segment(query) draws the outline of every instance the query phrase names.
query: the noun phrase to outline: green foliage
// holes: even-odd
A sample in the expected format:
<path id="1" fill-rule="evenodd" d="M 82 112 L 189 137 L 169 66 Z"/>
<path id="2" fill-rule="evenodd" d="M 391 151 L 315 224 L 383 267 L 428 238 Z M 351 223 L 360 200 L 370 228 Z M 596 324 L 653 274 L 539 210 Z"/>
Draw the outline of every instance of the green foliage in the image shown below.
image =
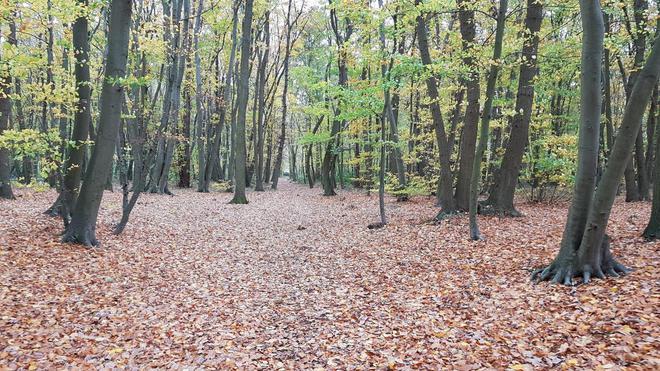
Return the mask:
<path id="1" fill-rule="evenodd" d="M 58 130 L 52 129 L 46 132 L 41 132 L 31 129 L 26 129 L 22 130 L 5 130 L 0 136 L 0 148 L 4 148 L 9 150 L 15 160 L 21 160 L 25 157 L 32 158 L 39 158 L 39 163 L 40 175 L 44 178 L 52 172 L 57 170 L 61 163 L 61 155 L 60 151 L 61 145 L 61 140 Z"/>

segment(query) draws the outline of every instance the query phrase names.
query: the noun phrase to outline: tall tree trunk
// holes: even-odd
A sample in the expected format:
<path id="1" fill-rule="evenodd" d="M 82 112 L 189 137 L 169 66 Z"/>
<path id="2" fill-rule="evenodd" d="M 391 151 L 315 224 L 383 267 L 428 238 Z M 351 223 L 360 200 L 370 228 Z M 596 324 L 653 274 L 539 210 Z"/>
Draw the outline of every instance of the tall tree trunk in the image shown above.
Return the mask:
<path id="1" fill-rule="evenodd" d="M 451 154 L 448 142 L 441 111 L 438 101 L 439 96 L 437 78 L 431 73 L 426 81 L 428 95 L 431 101 L 430 105 L 433 123 L 440 154 L 439 158 L 440 162 L 440 174 L 437 198 L 442 209 L 436 217 L 439 220 L 443 218 L 445 214 L 455 213 L 456 209 L 453 194 L 453 179 L 451 171 Z M 416 30 L 417 28 L 418 46 L 422 62 L 424 66 L 428 66 L 432 65 L 432 61 L 429 50 L 428 39 L 428 33 L 425 18 L 426 14 L 420 14 L 417 18 Z M 415 0 L 416 7 L 420 5 L 420 0 Z"/>
<path id="2" fill-rule="evenodd" d="M 259 83 L 257 87 L 258 110 L 257 117 L 257 140 L 255 150 L 256 168 L 255 191 L 264 191 L 263 183 L 264 183 L 263 175 L 264 169 L 264 153 L 265 105 L 266 70 L 268 65 L 270 50 L 270 12 L 268 11 L 264 14 L 265 20 L 263 28 L 263 41 L 265 45 L 262 52 L 262 56 L 259 62 L 258 75 L 259 73 Z"/>
<path id="3" fill-rule="evenodd" d="M 476 32 L 476 27 L 474 17 L 474 10 L 471 9 L 471 3 L 466 0 L 458 0 L 460 30 L 462 37 L 462 47 L 464 55 L 462 59 L 464 65 L 468 70 L 465 80 L 467 104 L 461 138 L 459 165 L 455 195 L 455 202 L 458 210 L 465 211 L 469 209 L 469 197 L 472 169 L 474 163 L 476 139 L 477 139 L 477 129 L 479 118 L 479 107 L 480 91 L 479 82 L 480 76 L 474 55 L 474 40 Z"/>
<path id="4" fill-rule="evenodd" d="M 190 170 L 191 164 L 191 156 L 190 133 L 192 116 L 191 118 L 192 106 L 191 95 L 189 89 L 184 90 L 184 101 L 183 124 L 182 132 L 183 142 L 183 150 L 180 158 L 179 159 L 179 181 L 178 186 L 181 188 L 191 188 L 191 182 Z"/>
<path id="5" fill-rule="evenodd" d="M 212 144 L 208 150 L 205 173 L 205 179 L 204 191 L 208 193 L 210 181 L 213 177 L 214 170 L 219 164 L 219 155 L 222 133 L 225 127 L 227 115 L 227 111 L 231 110 L 232 90 L 232 73 L 235 60 L 237 45 L 238 9 L 238 4 L 234 4 L 231 38 L 231 46 L 229 62 L 226 71 L 224 86 L 222 90 L 222 100 L 220 104 L 219 124 L 213 131 L 213 137 Z"/>
<path id="6" fill-rule="evenodd" d="M 489 134 L 489 125 L 492 115 L 492 107 L 495 94 L 497 81 L 501 63 L 502 44 L 503 44 L 506 16 L 508 5 L 508 0 L 500 0 L 498 13 L 495 39 L 493 49 L 493 56 L 487 82 L 486 95 L 486 99 L 482 116 L 479 141 L 474 159 L 471 175 L 469 209 L 470 232 L 472 240 L 479 240 L 481 237 L 477 221 L 477 213 L 479 186 L 481 178 L 481 163 L 487 146 Z"/>
<path id="7" fill-rule="evenodd" d="M 11 90 L 11 73 L 9 69 L 9 64 L 0 60 L 0 136 L 4 131 L 9 129 L 9 120 L 12 109 L 12 104 L 10 96 Z M 11 183 L 11 162 L 9 149 L 0 147 L 0 198 L 7 199 L 14 199 Z"/>
<path id="8" fill-rule="evenodd" d="M 204 126 L 205 108 L 203 105 L 203 90 L 201 64 L 201 58 L 199 50 L 199 35 L 201 31 L 202 23 L 202 14 L 204 7 L 204 0 L 198 0 L 198 4 L 195 21 L 193 36 L 193 43 L 195 70 L 195 107 L 196 111 L 195 120 L 195 138 L 197 149 L 198 179 L 197 192 L 209 192 L 206 186 L 206 159 L 205 134 L 208 136 L 208 132 L 204 134 Z"/>
<path id="9" fill-rule="evenodd" d="M 108 53 L 105 66 L 105 75 L 101 97 L 99 125 L 94 148 L 80 193 L 73 211 L 71 222 L 65 232 L 63 240 L 66 242 L 79 243 L 90 246 L 94 246 L 98 244 L 96 237 L 96 222 L 101 201 L 106 178 L 111 169 L 113 156 L 121 118 L 122 95 L 124 91 L 124 87 L 116 83 L 125 77 L 128 49 L 129 32 L 131 20 L 132 6 L 132 0 L 112 0 L 110 7 L 110 17 L 108 39 Z"/>
<path id="10" fill-rule="evenodd" d="M 528 140 L 529 127 L 534 96 L 534 79 L 537 74 L 537 53 L 539 41 L 538 33 L 542 22 L 543 13 L 542 8 L 542 2 L 534 0 L 527 0 L 527 12 L 525 20 L 525 35 L 528 35 L 523 43 L 522 58 L 515 108 L 515 113 L 510 124 L 511 128 L 510 135 L 506 151 L 486 204 L 499 214 L 514 216 L 521 215 L 514 207 L 514 197 L 523 157 Z M 602 24 L 602 14 L 599 23 Z"/>
<path id="11" fill-rule="evenodd" d="M 72 139 L 73 145 L 69 152 L 69 156 L 65 164 L 65 173 L 62 191 L 62 216 L 65 221 L 65 228 L 70 218 L 70 212 L 74 206 L 77 198 L 82 174 L 83 158 L 87 150 L 86 142 L 88 141 L 91 118 L 90 106 L 91 100 L 88 24 L 87 14 L 83 14 L 77 18 L 73 25 L 73 43 L 75 63 L 74 71 L 75 75 L 77 99 L 76 103 Z M 76 0 L 85 10 L 88 4 L 88 0 Z"/>
<path id="12" fill-rule="evenodd" d="M 160 123 L 158 130 L 160 134 L 157 139 L 157 151 L 154 165 L 152 169 L 150 182 L 151 184 L 150 193 L 159 193 L 162 174 L 163 174 L 166 160 L 169 140 L 166 135 L 169 129 L 171 116 L 172 98 L 177 76 L 179 59 L 177 53 L 179 46 L 179 42 L 180 30 L 178 26 L 180 17 L 182 1 L 175 0 L 170 4 L 163 2 L 164 22 L 164 41 L 167 48 L 166 52 L 167 68 L 168 73 L 167 77 Z"/>
<path id="13" fill-rule="evenodd" d="M 278 182 L 281 170 L 283 156 L 284 146 L 286 138 L 286 125 L 288 105 L 288 93 L 289 71 L 289 63 L 292 45 L 291 44 L 291 37 L 292 29 L 291 14 L 292 0 L 289 0 L 286 21 L 286 29 L 285 52 L 283 63 L 284 75 L 284 83 L 282 95 L 282 107 L 281 130 L 278 141 L 278 145 L 272 178 L 271 189 L 277 189 Z"/>
<path id="14" fill-rule="evenodd" d="M 29 184 L 32 180 L 32 160 L 30 156 L 23 156 L 20 173 L 24 184 Z M 22 100 L 18 100 L 13 102 L 16 109 L 15 121 L 17 121 L 19 130 L 23 130 L 27 128 L 26 126 Z M 13 12 L 9 23 L 10 31 L 8 39 L 8 44 L 17 47 L 18 45 L 16 21 L 17 16 L 16 12 Z M 22 97 L 22 80 L 18 77 L 14 77 L 15 96 Z"/>
<path id="15" fill-rule="evenodd" d="M 236 101 L 237 109 L 235 141 L 234 196 L 230 203 L 235 204 L 248 204 L 245 192 L 246 182 L 246 120 L 249 90 L 251 40 L 252 34 L 253 0 L 246 0 L 244 8 L 244 16 L 242 24 L 241 35 L 240 77 L 238 82 L 237 97 Z"/>
<path id="16" fill-rule="evenodd" d="M 572 277 L 580 276 L 586 284 L 593 276 L 600 278 L 625 274 L 628 270 L 614 259 L 609 248 L 609 240 L 605 234 L 611 210 L 620 180 L 629 161 L 637 134 L 640 129 L 645 109 L 660 74 L 660 37 L 656 38 L 653 49 L 644 67 L 637 77 L 630 94 L 619 131 L 615 141 L 604 173 L 596 191 L 593 191 L 598 151 L 598 116 L 600 112 L 600 94 L 598 94 L 600 79 L 600 62 L 603 38 L 599 4 L 597 0 L 582 0 L 581 4 L 584 31 L 583 42 L 581 101 L 581 115 L 579 163 L 575 193 L 560 250 L 554 261 L 544 270 L 535 272 L 535 276 L 542 280 L 549 279 L 556 283 L 572 284 Z"/>
<path id="17" fill-rule="evenodd" d="M 168 186 L 169 174 L 177 142 L 176 135 L 178 126 L 181 100 L 181 87 L 185 72 L 186 60 L 186 55 L 188 51 L 189 41 L 189 24 L 191 8 L 190 0 L 178 0 L 183 2 L 183 16 L 181 28 L 177 33 L 181 34 L 181 45 L 176 44 L 176 51 L 173 57 L 177 59 L 174 85 L 171 97 L 172 103 L 171 118 L 172 122 L 170 132 L 165 149 L 164 163 L 158 183 L 158 194 L 170 194 Z M 177 18 L 181 11 L 177 11 Z"/>
<path id="18" fill-rule="evenodd" d="M 660 120 L 657 109 L 658 101 L 658 88 L 656 84 L 651 102 L 647 124 L 654 127 L 654 138 L 655 146 L 653 147 L 655 152 L 653 156 L 653 167 L 652 172 L 648 176 L 653 179 L 653 188 L 651 216 L 648 224 L 642 235 L 649 240 L 655 240 L 660 238 Z M 651 143 L 651 137 L 648 142 Z"/>
<path id="19" fill-rule="evenodd" d="M 346 120 L 333 119 L 331 127 L 330 139 L 327 144 L 322 163 L 321 170 L 321 178 L 324 192 L 324 196 L 331 196 L 336 195 L 335 188 L 335 171 L 337 155 L 336 153 L 339 133 L 346 125 Z M 334 34 L 338 52 L 337 61 L 339 73 L 338 82 L 342 90 L 348 88 L 348 79 L 347 52 L 345 43 L 349 40 L 353 32 L 353 26 L 349 18 L 345 18 L 345 29 L 341 31 L 338 17 L 335 9 L 332 6 L 330 12 L 331 26 Z M 336 109 L 335 116 L 339 116 L 342 108 L 339 101 Z M 329 0 L 331 6 L 335 0 Z"/>

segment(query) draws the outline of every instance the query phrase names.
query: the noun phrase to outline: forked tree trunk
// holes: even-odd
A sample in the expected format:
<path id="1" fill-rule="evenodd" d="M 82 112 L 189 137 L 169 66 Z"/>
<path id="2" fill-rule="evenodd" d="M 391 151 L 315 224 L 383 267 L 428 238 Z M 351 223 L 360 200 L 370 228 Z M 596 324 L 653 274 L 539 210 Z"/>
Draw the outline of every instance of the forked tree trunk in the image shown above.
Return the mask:
<path id="1" fill-rule="evenodd" d="M 205 108 L 203 105 L 203 91 L 201 65 L 201 57 L 199 51 L 199 35 L 201 31 L 202 23 L 202 14 L 204 7 L 204 0 L 198 0 L 198 4 L 194 27 L 193 40 L 195 71 L 195 106 L 196 110 L 195 121 L 195 134 L 197 150 L 198 178 L 197 192 L 209 192 L 205 187 L 206 165 L 206 151 L 204 133 L 204 126 Z M 206 135 L 210 134 L 207 131 Z"/>
<path id="2" fill-rule="evenodd" d="M 237 108 L 235 143 L 234 189 L 234 196 L 230 203 L 235 204 L 248 204 L 245 192 L 246 184 L 246 125 L 245 125 L 248 101 L 249 87 L 251 41 L 253 9 L 253 0 L 246 0 L 244 8 L 244 16 L 242 25 L 241 44 L 240 70 L 236 102 Z"/>
<path id="3" fill-rule="evenodd" d="M 112 0 L 110 7 L 110 17 L 108 37 L 108 54 L 105 67 L 105 76 L 101 96 L 100 114 L 98 130 L 93 151 L 79 196 L 73 211 L 71 222 L 66 230 L 63 238 L 64 242 L 78 243 L 90 246 L 94 246 L 98 244 L 96 237 L 96 222 L 106 179 L 111 169 L 113 156 L 121 118 L 122 97 L 124 87 L 116 83 L 125 77 L 128 49 L 129 32 L 131 20 L 132 6 L 132 0 Z"/>
<path id="4" fill-rule="evenodd" d="M 486 203 L 489 207 L 483 210 L 491 210 L 502 215 L 517 216 L 521 214 L 514 208 L 514 197 L 523 156 L 527 146 L 529 127 L 534 96 L 534 79 L 537 73 L 537 52 L 539 41 L 538 33 L 542 22 L 543 13 L 542 8 L 542 2 L 535 0 L 527 0 L 527 14 L 525 20 L 525 33 L 527 37 L 523 43 L 522 58 L 515 108 L 515 113 L 512 119 L 509 142 L 499 170 L 490 191 L 489 198 Z M 600 21 L 602 25 L 602 15 Z"/>
<path id="5" fill-rule="evenodd" d="M 631 157 L 636 138 L 641 126 L 643 115 L 660 73 L 660 37 L 656 37 L 653 49 L 644 67 L 637 77 L 630 94 L 621 125 L 608 160 L 607 166 L 596 191 L 593 192 L 598 152 L 598 138 L 600 107 L 600 65 L 602 53 L 603 33 L 600 5 L 597 0 L 582 0 L 580 4 L 584 30 L 582 59 L 581 98 L 581 116 L 579 154 L 575 193 L 559 253 L 553 262 L 547 268 L 534 272 L 534 277 L 543 280 L 551 280 L 555 283 L 571 284 L 574 276 L 582 277 L 584 283 L 590 282 L 591 277 L 619 276 L 629 270 L 614 259 L 609 248 L 609 240 L 605 234 L 611 210 L 620 180 Z"/>
<path id="6" fill-rule="evenodd" d="M 460 31 L 462 38 L 462 47 L 464 55 L 462 59 L 463 65 L 469 70 L 464 82 L 466 89 L 467 106 L 464 118 L 461 139 L 459 165 L 455 195 L 456 208 L 461 211 L 465 211 L 469 209 L 469 197 L 472 169 L 474 162 L 476 140 L 477 138 L 477 129 L 479 118 L 479 110 L 480 88 L 479 84 L 480 76 L 474 55 L 474 40 L 476 32 L 476 28 L 474 16 L 474 11 L 469 7 L 473 6 L 470 1 L 463 0 L 458 1 L 459 10 L 459 15 Z"/>

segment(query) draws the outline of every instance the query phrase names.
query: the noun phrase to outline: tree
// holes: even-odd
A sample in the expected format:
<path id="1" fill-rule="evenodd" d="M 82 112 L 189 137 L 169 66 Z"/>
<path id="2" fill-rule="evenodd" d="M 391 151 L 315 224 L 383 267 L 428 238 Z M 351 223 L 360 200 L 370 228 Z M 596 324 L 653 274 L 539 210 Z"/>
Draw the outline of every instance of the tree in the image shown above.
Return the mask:
<path id="1" fill-rule="evenodd" d="M 660 130 L 657 126 L 660 120 L 657 116 L 658 115 L 657 104 L 657 86 L 656 88 L 649 112 L 649 118 L 648 125 L 655 126 L 655 142 L 654 169 L 653 171 L 654 177 L 651 215 L 648 224 L 643 233 L 643 236 L 649 240 L 654 240 L 660 238 Z"/>
<path id="2" fill-rule="evenodd" d="M 250 60 L 252 29 L 253 5 L 253 0 L 246 0 L 244 7 L 244 15 L 241 32 L 241 47 L 240 66 L 238 88 L 236 104 L 237 108 L 235 143 L 234 186 L 234 196 L 230 203 L 235 204 L 247 204 L 248 201 L 245 194 L 246 182 L 246 140 L 245 136 L 246 128 L 246 114 L 248 102 L 250 70 Z"/>
<path id="3" fill-rule="evenodd" d="M 467 70 L 466 75 L 463 79 L 466 91 L 467 104 L 463 122 L 461 139 L 459 165 L 455 195 L 455 202 L 458 210 L 464 211 L 469 209 L 469 196 L 472 171 L 474 160 L 477 135 L 477 129 L 479 118 L 479 107 L 480 91 L 479 82 L 480 78 L 474 51 L 474 40 L 476 33 L 473 5 L 465 0 L 458 0 L 460 30 L 462 41 L 463 56 L 462 61 Z"/>
<path id="4" fill-rule="evenodd" d="M 525 38 L 522 49 L 520 71 L 515 107 L 515 112 L 511 122 L 510 138 L 501 165 L 490 190 L 489 198 L 485 203 L 488 207 L 483 210 L 491 210 L 502 215 L 518 216 L 521 214 L 514 208 L 514 197 L 524 153 L 528 143 L 529 130 L 534 96 L 534 79 L 537 74 L 537 62 L 539 38 L 538 33 L 540 29 L 543 17 L 542 2 L 535 0 L 527 0 L 527 13 L 525 19 Z"/>
<path id="5" fill-rule="evenodd" d="M 427 72 L 428 76 L 426 79 L 427 90 L 430 101 L 430 106 L 436 139 L 439 149 L 440 173 L 437 196 L 438 202 L 442 208 L 436 218 L 440 221 L 446 214 L 456 213 L 456 206 L 453 194 L 453 179 L 451 169 L 451 152 L 439 103 L 438 80 L 432 70 Z M 418 46 L 422 63 L 426 67 L 430 67 L 433 63 L 429 52 L 428 37 L 425 14 L 421 14 L 417 16 L 416 26 L 418 41 Z M 421 0 L 415 0 L 415 5 L 419 6 Z"/>
<path id="6" fill-rule="evenodd" d="M 103 86 L 101 95 L 99 124 L 93 151 L 79 196 L 73 210 L 71 222 L 66 229 L 63 239 L 65 242 L 78 243 L 89 246 L 94 246 L 98 245 L 95 232 L 98 213 L 107 177 L 111 170 L 112 160 L 119 128 L 122 100 L 124 89 L 122 81 L 126 74 L 129 33 L 132 10 L 132 0 L 112 0 L 110 7 L 110 16 L 108 38 L 108 49 Z"/>
<path id="7" fill-rule="evenodd" d="M 10 96 L 11 90 L 11 80 L 8 68 L 8 64 L 0 60 L 1 65 L 0 76 L 0 135 L 2 135 L 5 130 L 9 129 L 9 118 L 11 114 L 12 105 Z M 7 148 L 0 147 L 0 198 L 9 199 L 14 199 L 11 183 L 11 165 L 9 149 Z"/>
<path id="8" fill-rule="evenodd" d="M 474 158 L 474 163 L 472 169 L 470 188 L 469 213 L 470 229 L 471 239 L 476 240 L 482 239 L 481 238 L 477 222 L 477 214 L 479 186 L 481 177 L 481 165 L 488 141 L 489 131 L 489 125 L 492 115 L 492 107 L 495 96 L 495 89 L 501 64 L 502 44 L 503 44 L 505 23 L 508 4 L 508 0 L 500 0 L 497 19 L 496 32 L 493 50 L 493 57 L 487 81 L 486 98 L 482 115 L 479 141 Z"/>
<path id="9" fill-rule="evenodd" d="M 639 74 L 630 94 L 619 131 L 608 160 L 607 166 L 595 192 L 601 105 L 600 85 L 604 27 L 599 1 L 594 0 L 580 0 L 581 17 L 584 30 L 581 67 L 581 110 L 578 161 L 578 169 L 574 193 L 559 253 L 548 267 L 534 272 L 533 278 L 541 280 L 551 280 L 555 283 L 571 284 L 574 276 L 582 277 L 583 283 L 588 283 L 592 276 L 599 278 L 610 276 L 615 277 L 627 273 L 628 269 L 614 259 L 610 250 L 609 238 L 605 234 L 611 210 L 620 180 L 631 157 L 637 134 L 640 129 L 645 108 L 657 82 L 660 71 L 660 37 L 656 37 L 653 49 L 644 67 Z"/>
<path id="10" fill-rule="evenodd" d="M 205 170 L 206 164 L 206 154 L 204 136 L 204 124 L 205 108 L 203 104 L 203 91 L 201 58 L 199 48 L 199 35 L 201 31 L 202 23 L 202 14 L 204 7 L 204 0 L 199 0 L 195 20 L 193 36 L 194 63 L 195 69 L 195 106 L 196 110 L 195 121 L 195 134 L 197 148 L 198 164 L 198 177 L 197 192 L 209 192 L 206 186 L 206 174 Z"/>
<path id="11" fill-rule="evenodd" d="M 66 172 L 64 177 L 61 195 L 61 213 L 66 225 L 70 219 L 70 213 L 76 201 L 82 175 L 83 159 L 87 148 L 86 143 L 88 139 L 91 119 L 90 105 L 91 95 L 89 61 L 88 13 L 87 15 L 88 0 L 77 0 L 83 10 L 83 14 L 79 15 L 73 26 L 73 43 L 75 62 L 75 69 L 77 100 L 75 109 L 74 124 L 72 136 L 73 145 L 69 152 L 69 156 L 64 167 Z"/>

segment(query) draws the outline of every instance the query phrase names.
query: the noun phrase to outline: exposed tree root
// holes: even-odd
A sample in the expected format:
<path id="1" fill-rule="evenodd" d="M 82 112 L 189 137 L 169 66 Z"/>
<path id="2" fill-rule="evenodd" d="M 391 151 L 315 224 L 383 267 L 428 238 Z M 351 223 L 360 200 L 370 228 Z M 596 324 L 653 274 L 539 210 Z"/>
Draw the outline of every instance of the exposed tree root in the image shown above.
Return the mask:
<path id="1" fill-rule="evenodd" d="M 62 202 L 62 198 L 61 193 L 56 200 L 44 213 L 46 215 L 53 217 L 58 217 L 62 215 L 62 206 L 63 208 Z"/>
<path id="2" fill-rule="evenodd" d="M 601 256 L 600 263 L 596 265 L 590 262 L 579 262 L 576 253 L 569 258 L 557 258 L 548 267 L 536 269 L 532 274 L 532 280 L 537 283 L 543 281 L 549 281 L 554 284 L 561 284 L 570 286 L 574 284 L 573 278 L 577 277 L 581 278 L 583 284 L 589 283 L 592 278 L 596 278 L 603 279 L 607 277 L 619 277 L 632 271 L 620 263 L 612 256 L 609 247 L 609 238 L 606 236 L 601 247 Z"/>
<path id="3" fill-rule="evenodd" d="M 99 241 L 96 238 L 94 232 L 86 228 L 85 231 L 81 232 L 74 231 L 70 229 L 71 230 L 66 231 L 63 237 L 62 241 L 66 243 L 70 243 L 79 244 L 89 247 L 100 247 Z"/>
<path id="4" fill-rule="evenodd" d="M 452 210 L 446 210 L 442 209 L 434 218 L 433 220 L 436 224 L 442 221 L 458 215 L 459 213 L 458 211 Z"/>
<path id="5" fill-rule="evenodd" d="M 234 196 L 232 200 L 228 203 L 233 204 L 248 204 L 248 201 L 246 197 L 244 196 Z"/>
<path id="6" fill-rule="evenodd" d="M 493 215 L 503 217 L 522 217 L 523 215 L 522 213 L 515 209 L 515 207 L 505 208 L 499 207 L 495 205 L 488 203 L 484 202 L 480 202 L 478 206 L 478 210 L 477 211 L 479 215 Z"/>
<path id="7" fill-rule="evenodd" d="M 367 226 L 369 230 L 375 229 L 379 229 L 384 227 L 385 225 L 384 223 L 380 222 L 374 222 L 376 223 L 372 223 Z"/>

